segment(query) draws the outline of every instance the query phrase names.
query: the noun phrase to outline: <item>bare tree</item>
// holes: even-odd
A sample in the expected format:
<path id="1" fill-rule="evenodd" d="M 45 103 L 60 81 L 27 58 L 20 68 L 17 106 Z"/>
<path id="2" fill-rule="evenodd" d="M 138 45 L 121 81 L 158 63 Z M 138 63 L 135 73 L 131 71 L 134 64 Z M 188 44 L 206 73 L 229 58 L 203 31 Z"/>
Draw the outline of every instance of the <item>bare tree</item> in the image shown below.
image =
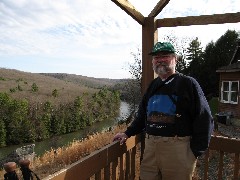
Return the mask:
<path id="1" fill-rule="evenodd" d="M 141 98 L 141 88 L 142 70 L 142 52 L 140 48 L 137 48 L 137 52 L 131 52 L 131 54 L 134 60 L 133 63 L 129 63 L 128 66 L 128 70 L 131 75 L 131 78 L 127 83 L 125 87 L 128 93 L 128 96 L 130 101 L 131 109 L 135 110 L 136 106 L 139 102 Z"/>
<path id="2" fill-rule="evenodd" d="M 185 74 L 188 66 L 188 64 L 186 60 L 187 54 L 187 48 L 189 44 L 192 40 L 193 38 L 186 37 L 180 38 L 176 37 L 173 33 L 171 33 L 162 39 L 169 42 L 175 47 L 177 55 L 178 55 L 178 62 L 176 66 L 176 70 L 181 73 Z"/>

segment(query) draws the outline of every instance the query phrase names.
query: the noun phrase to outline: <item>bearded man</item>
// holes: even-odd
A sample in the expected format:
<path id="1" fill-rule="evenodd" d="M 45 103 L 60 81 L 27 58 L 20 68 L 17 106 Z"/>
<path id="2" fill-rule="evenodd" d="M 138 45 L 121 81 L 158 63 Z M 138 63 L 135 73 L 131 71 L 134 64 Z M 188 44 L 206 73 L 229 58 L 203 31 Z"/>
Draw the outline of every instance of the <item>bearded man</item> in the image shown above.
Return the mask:
<path id="1" fill-rule="evenodd" d="M 203 154 L 207 150 L 213 130 L 213 118 L 208 103 L 198 82 L 193 78 L 176 72 L 177 55 L 172 44 L 168 42 L 157 42 L 154 46 L 151 52 L 148 54 L 152 56 L 153 71 L 159 76 L 152 81 L 144 95 L 140 104 L 135 118 L 129 127 L 123 132 L 117 133 L 112 140 L 119 140 L 122 145 L 129 137 L 140 133 L 144 131 L 146 133 L 145 140 L 145 147 L 140 169 L 140 180 L 191 180 L 196 164 L 197 158 Z"/>

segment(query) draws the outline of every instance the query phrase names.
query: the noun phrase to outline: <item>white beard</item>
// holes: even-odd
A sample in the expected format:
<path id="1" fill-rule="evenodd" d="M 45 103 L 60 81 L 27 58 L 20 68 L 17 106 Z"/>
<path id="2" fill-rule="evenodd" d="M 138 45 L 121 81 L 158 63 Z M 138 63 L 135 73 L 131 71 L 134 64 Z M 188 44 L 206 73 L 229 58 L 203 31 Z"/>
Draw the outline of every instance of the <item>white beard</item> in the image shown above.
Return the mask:
<path id="1" fill-rule="evenodd" d="M 173 65 L 168 66 L 167 64 L 163 63 L 159 64 L 153 65 L 153 69 L 156 74 L 161 75 L 165 75 L 169 73 L 169 72 L 173 72 L 175 68 L 175 66 Z"/>

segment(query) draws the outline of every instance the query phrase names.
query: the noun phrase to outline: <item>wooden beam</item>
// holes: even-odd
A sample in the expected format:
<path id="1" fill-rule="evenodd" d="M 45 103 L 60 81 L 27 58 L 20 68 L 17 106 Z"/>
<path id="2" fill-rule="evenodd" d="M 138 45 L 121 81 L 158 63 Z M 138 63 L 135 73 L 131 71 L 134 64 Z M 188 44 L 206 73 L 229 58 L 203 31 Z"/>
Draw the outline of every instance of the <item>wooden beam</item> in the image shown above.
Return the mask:
<path id="1" fill-rule="evenodd" d="M 156 17 L 162 10 L 169 2 L 171 0 L 160 0 L 151 12 L 148 16 L 149 17 Z"/>
<path id="2" fill-rule="evenodd" d="M 144 23 L 144 16 L 138 11 L 136 9 L 128 0 L 112 0 L 112 2 L 113 2 L 123 10 L 134 19 L 140 24 L 143 25 Z"/>
<path id="3" fill-rule="evenodd" d="M 157 22 L 157 26 L 158 28 L 163 27 L 172 27 L 181 26 L 200 25 L 217 24 L 232 23 L 236 23 L 240 22 L 240 12 L 238 12 L 236 13 L 217 14 L 211 15 L 194 16 L 182 17 L 170 18 L 158 19 Z"/>
<path id="4" fill-rule="evenodd" d="M 154 72 L 152 68 L 152 56 L 148 54 L 151 52 L 153 45 L 157 42 L 158 36 L 158 31 L 156 25 L 156 23 L 154 17 L 146 17 L 145 20 L 145 24 L 146 25 L 142 26 L 142 78 L 141 85 L 142 95 L 144 94 L 151 81 L 154 79 Z"/>

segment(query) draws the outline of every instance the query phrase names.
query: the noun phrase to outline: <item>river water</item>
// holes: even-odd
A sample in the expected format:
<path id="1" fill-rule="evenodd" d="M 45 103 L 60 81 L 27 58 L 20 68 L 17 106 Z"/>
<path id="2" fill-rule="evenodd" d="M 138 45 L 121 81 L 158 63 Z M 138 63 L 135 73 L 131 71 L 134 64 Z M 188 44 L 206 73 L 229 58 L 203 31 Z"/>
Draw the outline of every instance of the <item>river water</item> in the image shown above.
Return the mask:
<path id="1" fill-rule="evenodd" d="M 84 129 L 79 131 L 63 135 L 49 139 L 39 142 L 34 142 L 35 146 L 34 150 L 37 155 L 41 155 L 46 151 L 50 150 L 52 147 L 56 148 L 61 147 L 67 145 L 74 140 L 79 140 L 86 137 L 89 134 L 100 132 L 104 131 L 117 124 L 118 121 L 124 119 L 128 116 L 130 112 L 130 108 L 128 104 L 125 102 L 121 102 L 119 115 L 117 118 L 102 120 L 104 121 L 94 123 L 92 126 L 84 128 Z M 6 147 L 0 148 L 0 159 L 1 159 L 6 156 L 13 151 L 18 148 L 29 144 L 23 144 L 19 145 L 14 145 Z"/>

